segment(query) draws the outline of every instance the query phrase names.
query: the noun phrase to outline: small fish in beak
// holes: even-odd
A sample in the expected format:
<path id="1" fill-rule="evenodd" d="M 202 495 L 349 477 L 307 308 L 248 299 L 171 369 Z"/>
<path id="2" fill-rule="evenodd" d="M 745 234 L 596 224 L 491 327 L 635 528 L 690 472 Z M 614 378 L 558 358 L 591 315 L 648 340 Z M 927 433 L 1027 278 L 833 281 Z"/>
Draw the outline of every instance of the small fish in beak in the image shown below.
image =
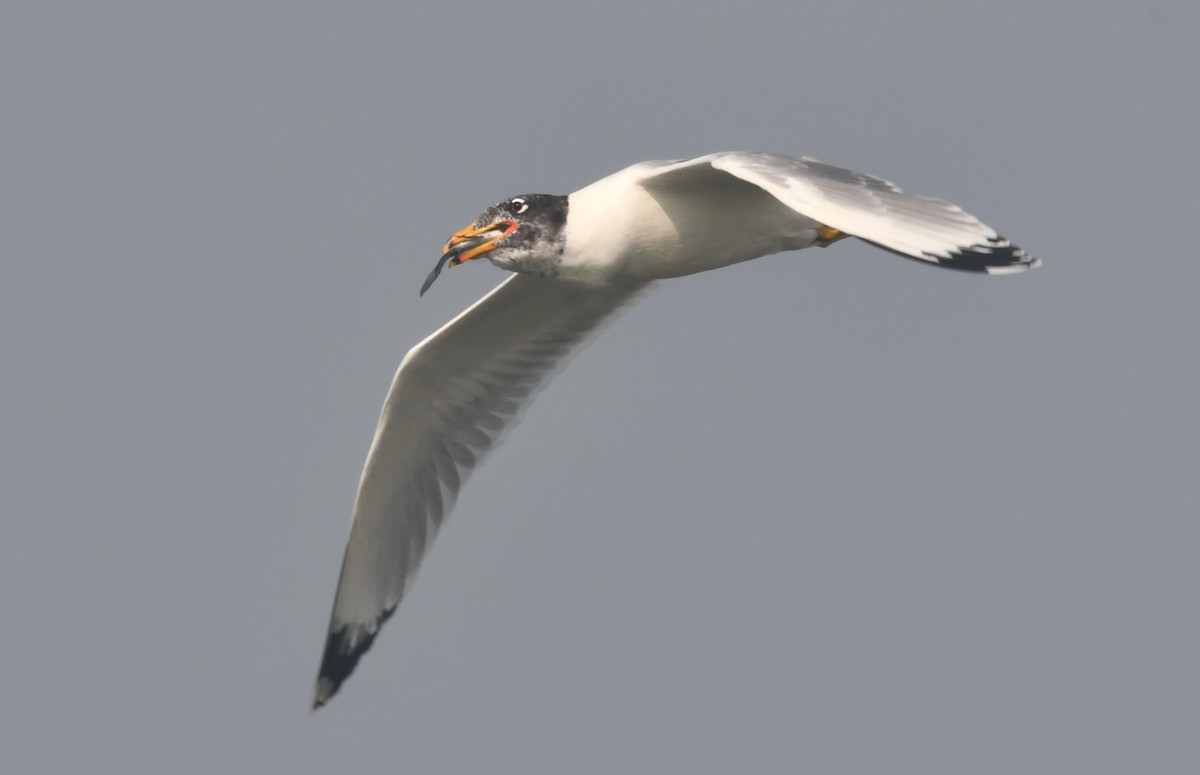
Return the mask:
<path id="1" fill-rule="evenodd" d="M 454 266 L 479 257 L 491 250 L 503 239 L 515 231 L 519 224 L 513 220 L 499 220 L 480 227 L 470 225 L 452 235 L 444 247 L 444 252 L 434 268 L 422 285 L 419 295 L 423 296 L 440 274 L 445 265 Z"/>

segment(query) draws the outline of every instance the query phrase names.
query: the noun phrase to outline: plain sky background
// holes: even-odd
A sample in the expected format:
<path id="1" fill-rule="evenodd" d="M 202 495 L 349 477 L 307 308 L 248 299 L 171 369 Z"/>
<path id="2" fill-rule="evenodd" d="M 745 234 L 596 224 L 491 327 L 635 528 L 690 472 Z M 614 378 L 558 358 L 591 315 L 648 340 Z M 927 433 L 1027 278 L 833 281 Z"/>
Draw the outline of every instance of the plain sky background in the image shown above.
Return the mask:
<path id="1" fill-rule="evenodd" d="M 1197 228 L 1200 6 L 1193 2 L 674 2 L 578 6 L 520 1 L 505 3 L 4 3 L 0 8 L 0 664 L 0 743 L 6 772 L 707 773 L 1181 773 L 1200 763 L 1200 385 Z M 1038 272 L 995 279 L 927 268 L 856 242 L 776 256 L 664 284 L 578 356 L 471 481 L 401 608 L 329 708 L 307 712 L 361 465 L 393 370 L 407 349 L 502 278 L 484 261 L 448 272 L 423 300 L 416 294 L 447 236 L 501 197 L 524 192 L 566 193 L 635 161 L 737 149 L 811 155 L 959 203 L 1046 261 Z"/>

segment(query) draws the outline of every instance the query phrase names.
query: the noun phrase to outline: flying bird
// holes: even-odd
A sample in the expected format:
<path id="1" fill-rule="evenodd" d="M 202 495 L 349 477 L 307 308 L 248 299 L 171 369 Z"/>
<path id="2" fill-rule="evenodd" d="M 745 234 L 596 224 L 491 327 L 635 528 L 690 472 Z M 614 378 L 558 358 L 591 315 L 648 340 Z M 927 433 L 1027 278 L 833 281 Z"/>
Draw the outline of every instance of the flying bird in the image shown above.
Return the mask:
<path id="1" fill-rule="evenodd" d="M 566 196 L 539 194 L 516 195 L 488 208 L 472 223 L 451 236 L 420 292 L 423 296 L 443 269 L 483 257 L 514 274 L 408 352 L 392 381 L 362 473 L 313 700 L 314 709 L 326 703 L 348 677 L 398 603 L 462 485 L 536 392 L 588 336 L 658 280 L 714 269 L 774 253 L 830 244 L 852 236 L 907 258 L 937 266 L 993 275 L 1017 273 L 1040 265 L 1036 259 L 957 206 L 941 200 L 908 195 L 886 180 L 800 157 L 728 151 L 684 160 L 639 162 Z"/>

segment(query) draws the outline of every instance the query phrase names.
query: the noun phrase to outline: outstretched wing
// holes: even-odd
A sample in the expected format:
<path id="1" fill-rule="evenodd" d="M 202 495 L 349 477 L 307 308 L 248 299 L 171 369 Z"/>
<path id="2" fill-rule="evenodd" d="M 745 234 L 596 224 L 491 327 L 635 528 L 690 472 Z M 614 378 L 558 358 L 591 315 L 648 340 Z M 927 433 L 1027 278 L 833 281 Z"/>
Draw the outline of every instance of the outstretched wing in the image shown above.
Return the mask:
<path id="1" fill-rule="evenodd" d="M 797 212 L 824 225 L 907 257 L 949 268 L 993 274 L 1015 273 L 1038 266 L 1041 262 L 956 205 L 938 199 L 906 195 L 890 181 L 826 164 L 807 157 L 797 158 L 764 153 L 727 152 L 666 164 L 646 165 L 643 181 L 648 186 L 672 179 L 724 173 L 757 186 Z"/>
<path id="2" fill-rule="evenodd" d="M 407 585 L 466 478 L 533 396 L 585 337 L 629 301 L 641 285 L 592 287 L 525 275 L 514 275 L 415 347 L 403 358 L 387 397 L 362 474 L 313 702 L 314 709 L 325 703 L 338 689 L 401 599 Z"/>

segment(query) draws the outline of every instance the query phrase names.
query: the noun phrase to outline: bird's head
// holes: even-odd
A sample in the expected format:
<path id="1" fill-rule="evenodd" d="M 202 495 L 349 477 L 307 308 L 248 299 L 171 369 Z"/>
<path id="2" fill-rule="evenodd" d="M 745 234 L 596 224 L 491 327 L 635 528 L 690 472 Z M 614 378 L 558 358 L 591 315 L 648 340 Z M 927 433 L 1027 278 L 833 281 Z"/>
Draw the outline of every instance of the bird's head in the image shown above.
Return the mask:
<path id="1" fill-rule="evenodd" d="M 454 266 L 484 256 L 501 268 L 519 270 L 526 268 L 540 260 L 553 260 L 557 245 L 561 245 L 562 234 L 567 212 L 567 197 L 542 194 L 527 194 L 509 198 L 487 209 L 473 222 L 451 236 L 445 245 L 443 254 L 421 288 L 421 296 L 432 285 L 445 265 Z"/>

